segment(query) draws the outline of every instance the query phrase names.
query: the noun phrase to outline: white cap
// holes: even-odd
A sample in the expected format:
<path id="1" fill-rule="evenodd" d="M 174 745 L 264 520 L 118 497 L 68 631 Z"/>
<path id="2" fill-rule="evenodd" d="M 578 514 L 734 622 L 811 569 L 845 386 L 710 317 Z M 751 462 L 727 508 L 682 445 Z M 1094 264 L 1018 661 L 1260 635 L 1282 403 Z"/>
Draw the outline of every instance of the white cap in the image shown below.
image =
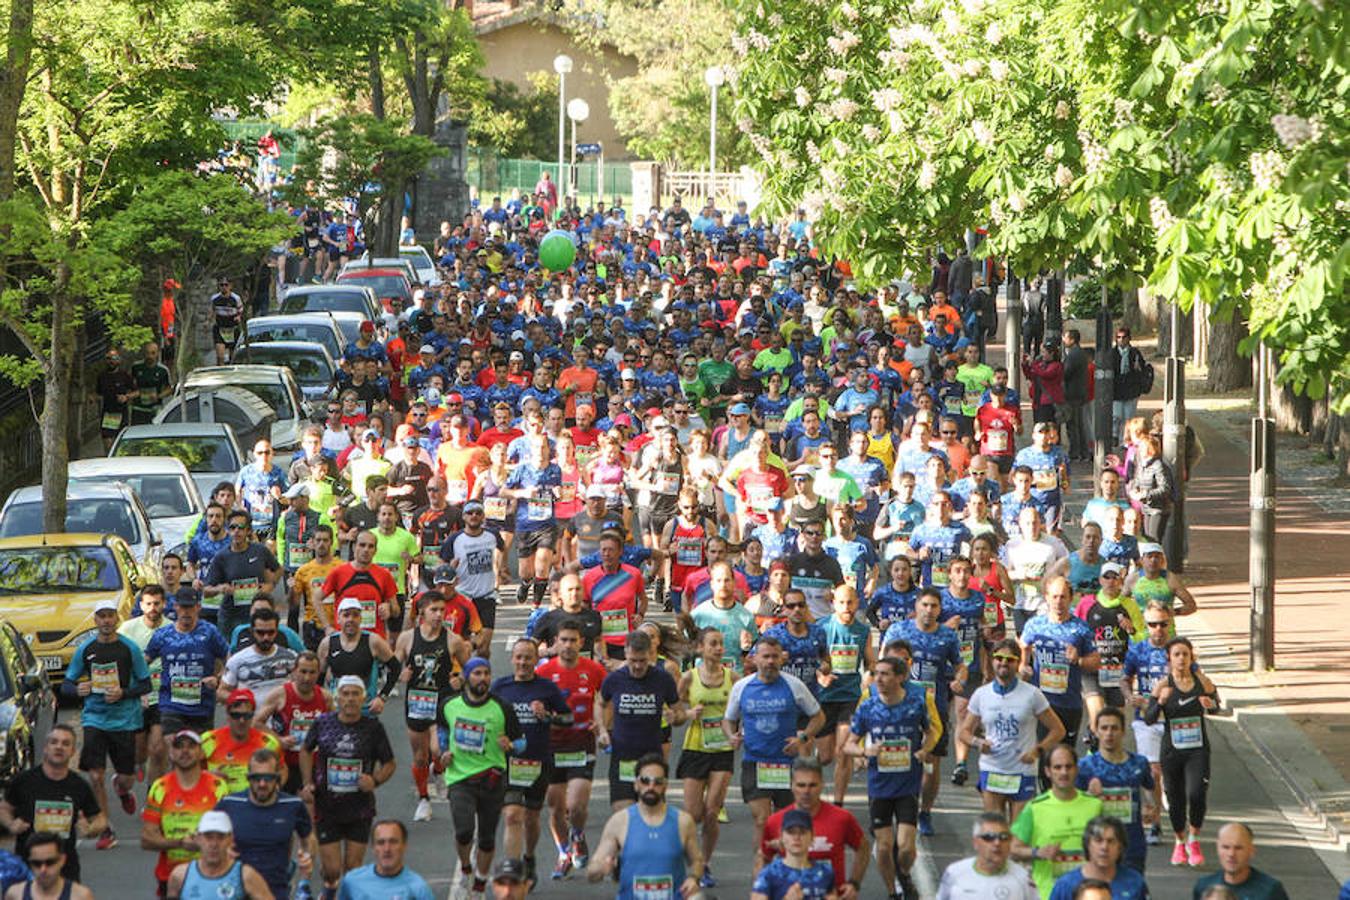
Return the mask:
<path id="1" fill-rule="evenodd" d="M 599 484 L 593 484 L 587 487 L 585 494 L 585 499 L 600 498 L 604 499 L 608 496 L 604 487 Z"/>
<path id="2" fill-rule="evenodd" d="M 1120 564 L 1112 562 L 1105 562 L 1100 569 L 1100 574 L 1104 575 L 1109 574 L 1123 575 L 1125 570 Z"/>
<path id="3" fill-rule="evenodd" d="M 1157 543 L 1148 542 L 1139 544 L 1138 549 L 1141 556 L 1153 553 L 1164 554 L 1165 552 L 1162 546 Z"/>
<path id="4" fill-rule="evenodd" d="M 346 597 L 340 601 L 337 608 L 337 612 L 341 613 L 351 609 L 362 611 L 363 607 L 361 601 L 354 597 Z"/>
<path id="5" fill-rule="evenodd" d="M 303 495 L 307 497 L 310 495 L 310 488 L 308 482 L 301 481 L 293 485 L 285 492 L 283 496 L 289 499 L 294 499 L 295 497 Z"/>
<path id="6" fill-rule="evenodd" d="M 119 612 L 119 604 L 117 599 L 112 597 L 105 597 L 96 601 L 94 605 L 94 612 L 110 611 Z"/>
<path id="7" fill-rule="evenodd" d="M 201 834 L 213 833 L 232 834 L 233 828 L 231 818 L 225 813 L 218 810 L 211 810 L 202 814 L 196 828 L 196 833 Z"/>
<path id="8" fill-rule="evenodd" d="M 526 336 L 524 332 L 520 330 L 515 330 L 511 335 L 511 341 L 520 340 L 525 340 Z"/>
<path id="9" fill-rule="evenodd" d="M 339 690 L 346 687 L 357 687 L 364 691 L 366 690 L 366 683 L 362 678 L 356 675 L 346 675 L 339 678 L 336 683 L 336 689 Z"/>
<path id="10" fill-rule="evenodd" d="M 636 372 L 631 368 L 624 368 L 621 373 L 621 379 L 631 379 L 636 380 Z"/>

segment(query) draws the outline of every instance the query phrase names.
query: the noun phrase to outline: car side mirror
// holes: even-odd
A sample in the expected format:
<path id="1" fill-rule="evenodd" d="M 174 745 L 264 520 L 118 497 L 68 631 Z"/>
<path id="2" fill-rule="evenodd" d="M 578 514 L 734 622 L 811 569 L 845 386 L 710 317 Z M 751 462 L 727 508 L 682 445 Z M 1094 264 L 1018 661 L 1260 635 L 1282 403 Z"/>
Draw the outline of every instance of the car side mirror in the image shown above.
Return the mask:
<path id="1" fill-rule="evenodd" d="M 42 685 L 40 676 L 33 674 L 24 674 L 21 679 L 22 686 L 28 691 L 32 691 L 40 689 Z"/>

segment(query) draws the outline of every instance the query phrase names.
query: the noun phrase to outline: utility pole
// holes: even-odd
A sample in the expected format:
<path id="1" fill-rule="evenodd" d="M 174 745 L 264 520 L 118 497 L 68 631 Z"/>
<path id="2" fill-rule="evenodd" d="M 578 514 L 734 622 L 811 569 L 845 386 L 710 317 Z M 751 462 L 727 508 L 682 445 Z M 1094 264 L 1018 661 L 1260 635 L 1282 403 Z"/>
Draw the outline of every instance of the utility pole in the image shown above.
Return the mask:
<path id="1" fill-rule="evenodd" d="M 1021 278 L 1014 273 L 1011 262 L 1007 262 L 1006 269 L 1005 365 L 1009 374 L 1009 386 L 1021 395 L 1022 379 L 1020 360 L 1022 337 L 1022 323 L 1023 313 L 1021 297 Z"/>
<path id="2" fill-rule="evenodd" d="M 1270 350 L 1261 344 L 1257 354 L 1258 414 L 1251 421 L 1250 509 L 1249 536 L 1249 572 L 1251 606 L 1249 666 L 1253 672 L 1272 670 L 1276 667 L 1275 641 L 1275 622 L 1276 434 L 1274 420 L 1269 416 L 1267 391 L 1270 381 Z"/>
<path id="3" fill-rule="evenodd" d="M 1185 509 L 1185 481 L 1183 477 L 1186 453 L 1184 389 L 1185 370 L 1184 359 L 1179 356 L 1178 335 L 1178 304 L 1173 301 L 1170 312 L 1171 318 L 1170 353 L 1167 359 L 1164 392 L 1163 458 L 1172 471 L 1176 486 L 1176 496 L 1172 511 L 1161 539 L 1166 556 L 1168 569 L 1178 573 L 1184 572 L 1185 566 L 1184 554 L 1186 526 Z"/>
<path id="4" fill-rule="evenodd" d="M 1112 434 L 1112 412 L 1114 396 L 1115 367 L 1110 364 L 1109 355 L 1113 342 L 1113 324 L 1107 287 L 1104 281 L 1101 288 L 1101 301 L 1096 324 L 1095 367 L 1095 403 L 1093 472 L 1094 491 L 1100 496 L 1100 479 L 1095 476 L 1106 467 L 1106 457 L 1115 446 L 1116 436 Z"/>

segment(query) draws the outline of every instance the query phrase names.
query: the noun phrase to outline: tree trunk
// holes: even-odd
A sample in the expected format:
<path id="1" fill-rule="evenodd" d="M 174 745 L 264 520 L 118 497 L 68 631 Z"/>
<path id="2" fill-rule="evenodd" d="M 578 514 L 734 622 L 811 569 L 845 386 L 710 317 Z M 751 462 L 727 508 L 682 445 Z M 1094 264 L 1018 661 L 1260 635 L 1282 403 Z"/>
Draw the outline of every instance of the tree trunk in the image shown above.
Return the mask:
<path id="1" fill-rule="evenodd" d="M 371 114 L 376 118 L 382 120 L 386 119 L 385 96 L 380 48 L 377 42 L 372 41 L 368 50 L 368 74 L 371 96 Z"/>
<path id="2" fill-rule="evenodd" d="M 1214 392 L 1226 392 L 1252 387 L 1252 370 L 1251 359 L 1240 354 L 1238 350 L 1239 343 L 1248 336 L 1248 330 L 1244 322 L 1235 318 L 1228 321 L 1211 321 L 1208 351 L 1208 389 Z"/>
<path id="3" fill-rule="evenodd" d="M 1171 330 L 1172 312 L 1171 303 L 1160 301 L 1157 328 L 1158 339 L 1157 352 L 1160 357 L 1167 357 L 1171 355 Z M 1193 317 L 1184 311 L 1178 311 L 1177 318 L 1178 325 L 1177 356 L 1187 358 L 1192 354 L 1193 331 Z"/>
<path id="4" fill-rule="evenodd" d="M 68 467 L 70 452 L 67 433 L 70 414 L 70 391 L 72 372 L 73 349 L 70 332 L 73 299 L 66 293 L 64 273 L 59 271 L 56 289 L 52 294 L 51 339 L 49 357 L 49 369 L 44 390 L 44 404 L 40 420 L 42 451 L 41 479 L 44 503 L 44 531 L 48 533 L 64 533 L 67 507 Z"/>
<path id="5" fill-rule="evenodd" d="M 31 57 L 34 0 L 10 0 L 10 13 L 6 34 L 6 56 L 3 68 L 0 68 L 0 202 L 13 197 L 16 180 L 14 169 L 15 165 L 19 111 L 25 93 Z"/>

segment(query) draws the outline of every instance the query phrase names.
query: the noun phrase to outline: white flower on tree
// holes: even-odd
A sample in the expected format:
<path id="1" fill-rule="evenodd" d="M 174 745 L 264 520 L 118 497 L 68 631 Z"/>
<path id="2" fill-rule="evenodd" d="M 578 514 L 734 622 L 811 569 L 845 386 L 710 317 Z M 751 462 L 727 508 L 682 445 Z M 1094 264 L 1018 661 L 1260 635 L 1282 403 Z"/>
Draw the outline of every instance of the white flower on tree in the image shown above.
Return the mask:
<path id="1" fill-rule="evenodd" d="M 1272 116 L 1271 123 L 1277 137 L 1283 146 L 1288 149 L 1293 149 L 1313 138 L 1313 129 L 1311 124 L 1308 120 L 1296 115 L 1278 115 Z"/>
<path id="2" fill-rule="evenodd" d="M 1063 164 L 1059 164 L 1055 170 L 1054 179 L 1056 185 L 1062 189 L 1066 189 L 1070 187 L 1074 180 L 1074 176 L 1071 170 Z"/>
<path id="3" fill-rule="evenodd" d="M 919 174 L 916 180 L 917 185 L 922 189 L 927 190 L 933 186 L 936 180 L 937 174 L 936 170 L 933 164 L 930 160 L 924 160 L 920 168 Z"/>
<path id="4" fill-rule="evenodd" d="M 974 120 L 971 125 L 971 131 L 976 141 L 981 144 L 987 144 L 992 143 L 994 135 L 989 126 L 981 120 Z"/>
<path id="5" fill-rule="evenodd" d="M 989 73 L 992 79 L 997 82 L 1001 82 L 1005 80 L 1009 73 L 1009 67 L 1005 62 L 996 58 L 990 60 L 988 64 Z"/>
<path id="6" fill-rule="evenodd" d="M 856 112 L 858 107 L 855 101 L 848 98 L 838 98 L 830 103 L 829 108 L 829 112 L 832 117 L 839 121 L 846 121 L 851 118 Z"/>
<path id="7" fill-rule="evenodd" d="M 1003 35 L 1000 25 L 996 22 L 992 22 L 985 31 L 985 41 L 992 46 L 996 46 L 1001 42 Z"/>
<path id="8" fill-rule="evenodd" d="M 1026 207 L 1026 200 L 1021 194 L 1015 193 L 1008 198 L 1008 205 L 1011 210 L 1016 213 L 1020 213 L 1024 211 Z"/>
<path id="9" fill-rule="evenodd" d="M 1068 119 L 1071 112 L 1071 108 L 1067 101 L 1061 100 L 1056 103 L 1054 115 L 1056 119 L 1063 121 Z"/>
<path id="10" fill-rule="evenodd" d="M 795 101 L 800 108 L 804 108 L 810 105 L 812 101 L 810 93 L 803 86 L 798 86 L 794 92 Z"/>

